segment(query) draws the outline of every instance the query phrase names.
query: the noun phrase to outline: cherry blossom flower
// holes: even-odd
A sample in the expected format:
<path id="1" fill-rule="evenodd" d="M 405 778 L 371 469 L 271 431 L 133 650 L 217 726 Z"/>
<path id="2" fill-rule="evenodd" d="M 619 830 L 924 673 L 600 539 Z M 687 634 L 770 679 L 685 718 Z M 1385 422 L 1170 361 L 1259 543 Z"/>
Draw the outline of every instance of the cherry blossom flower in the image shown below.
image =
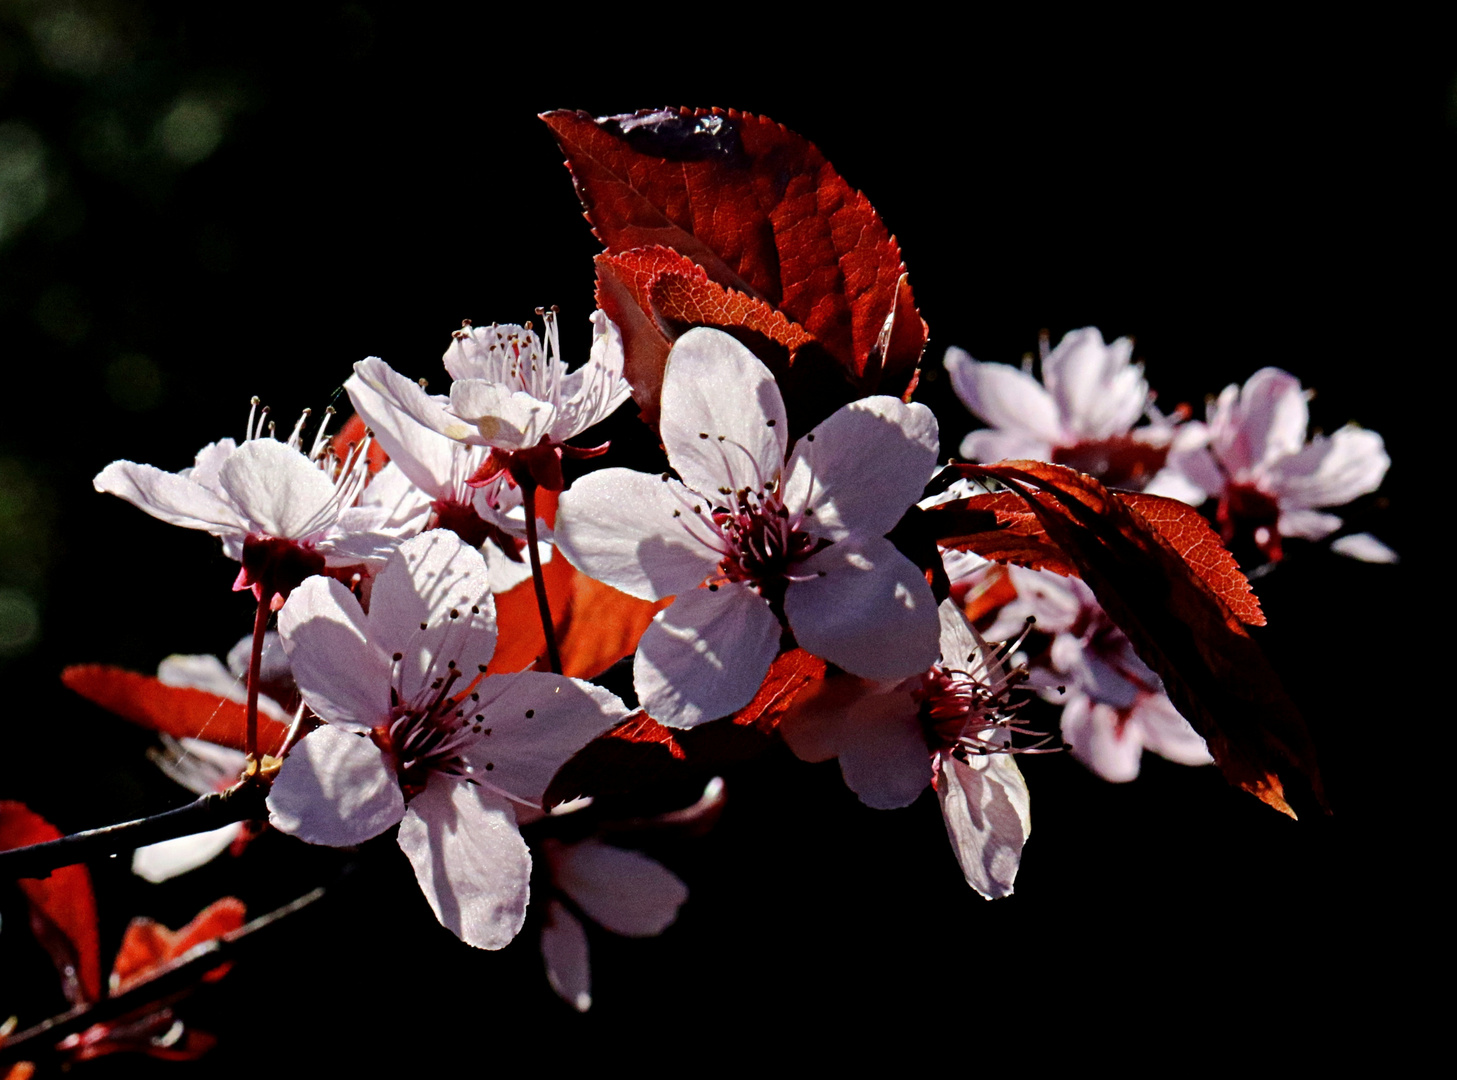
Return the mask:
<path id="1" fill-rule="evenodd" d="M 627 708 L 606 690 L 562 676 L 533 672 L 483 678 L 496 636 L 494 607 L 483 557 L 451 533 L 438 530 L 405 541 L 374 581 L 368 615 L 345 586 L 330 578 L 313 577 L 294 592 L 280 614 L 280 631 L 303 699 L 326 723 L 303 738 L 284 761 L 269 796 L 270 823 L 311 843 L 344 846 L 360 843 L 399 823 L 398 839 L 438 920 L 465 942 L 493 950 L 511 941 L 525 918 L 531 862 L 513 808 L 536 808 L 555 771 L 579 748 L 626 716 Z"/>
<path id="2" fill-rule="evenodd" d="M 1007 697 L 1020 680 L 969 625 L 955 605 L 947 601 L 939 607 L 940 659 L 924 673 L 892 685 L 827 681 L 820 693 L 795 709 L 778 727 L 788 745 L 801 759 L 812 762 L 838 758 L 846 784 L 868 806 L 885 810 L 911 805 L 930 783 L 936 789 L 953 849 L 968 883 L 985 899 L 1011 895 L 1023 846 L 1031 830 L 1027 786 L 1012 756 L 1013 708 Z"/>
<path id="3" fill-rule="evenodd" d="M 367 478 L 362 447 L 341 463 L 330 457 L 322 427 L 307 454 L 302 449 L 301 434 L 306 412 L 286 442 L 265 433 L 266 409 L 255 418 L 250 416 L 248 436 L 240 445 L 227 438 L 200 450 L 192 467 L 175 473 L 123 460 L 108 465 L 93 481 L 96 490 L 120 496 L 156 518 L 182 527 L 206 531 L 222 539 L 227 556 L 243 563 L 235 588 L 254 588 L 284 595 L 308 576 L 332 567 L 381 565 L 397 542 L 397 537 L 379 530 L 385 519 L 381 511 L 354 506 Z"/>
<path id="4" fill-rule="evenodd" d="M 934 467 L 938 448 L 936 419 L 926 407 L 875 396 L 846 405 L 798 441 L 788 459 L 787 421 L 782 398 L 769 370 L 733 337 L 704 327 L 681 335 L 670 354 L 663 383 L 661 435 L 670 463 L 681 479 L 607 468 L 580 479 L 560 498 L 556 546 L 580 571 L 628 594 L 649 601 L 677 595 L 644 632 L 634 663 L 634 683 L 643 708 L 664 725 L 686 728 L 730 714 L 751 700 L 781 645 L 781 624 L 787 624 L 799 645 L 857 675 L 877 679 L 902 678 L 928 667 L 936 654 L 935 602 L 921 571 L 884 538 L 922 491 Z"/>
<path id="5" fill-rule="evenodd" d="M 443 360 L 453 382 L 448 396 L 429 395 L 421 385 L 399 374 L 376 356 L 355 364 L 356 377 L 388 403 L 423 426 L 457 442 L 495 452 L 490 458 L 497 472 L 511 464 L 513 454 L 543 487 L 560 491 L 560 456 L 567 440 L 606 418 L 630 396 L 630 388 L 622 376 L 624 357 L 619 331 L 601 311 L 593 315 L 595 330 L 590 357 L 585 365 L 569 373 L 561 359 L 554 312 L 543 312 L 547 341 L 545 347 L 531 328 L 508 324 L 464 328 L 456 332 Z M 476 474 L 481 481 L 495 474 L 487 471 Z"/>
<path id="6" fill-rule="evenodd" d="M 1238 534 L 1249 534 L 1270 563 L 1282 558 L 1282 537 L 1322 540 L 1342 526 L 1342 519 L 1321 509 L 1343 505 L 1378 488 L 1390 464 L 1381 435 L 1349 424 L 1330 436 L 1318 435 L 1307 443 L 1309 392 L 1302 390 L 1297 377 L 1271 366 L 1256 372 L 1241 388 L 1231 383 L 1209 407 L 1206 424 L 1189 424 L 1192 443 L 1170 453 L 1169 466 L 1202 495 L 1219 499 L 1217 521 L 1227 544 Z M 1372 537 L 1362 534 L 1332 546 L 1340 553 L 1373 561 L 1394 561 L 1394 553 Z"/>
<path id="7" fill-rule="evenodd" d="M 446 527 L 484 554 L 491 576 L 492 592 L 504 592 L 532 575 L 523 554 L 526 534 L 522 493 L 505 472 L 482 484 L 472 482 L 487 461 L 490 449 L 457 442 L 421 425 L 355 374 L 346 381 L 345 388 L 355 409 L 390 458 L 390 464 L 366 488 L 365 498 L 375 495 L 391 466 L 407 484 L 392 497 L 410 516 L 421 515 L 415 531 Z M 539 550 L 543 562 L 551 560 L 550 528 L 538 520 Z M 390 486 L 376 496 L 383 499 L 396 490 Z"/>
<path id="8" fill-rule="evenodd" d="M 1133 340 L 1125 337 L 1106 344 L 1098 329 L 1090 327 L 1070 332 L 1049 352 L 1045 337 L 1042 341 L 1042 383 L 1029 372 L 1005 364 L 977 362 L 959 347 L 948 348 L 943 363 L 964 406 L 992 427 L 968 433 L 960 447 L 961 456 L 974 462 L 1022 458 L 1062 463 L 1121 487 L 1144 487 L 1159 472 L 1175 432 L 1175 424 L 1152 409 L 1150 392 L 1140 365 L 1132 363 Z M 1154 421 L 1149 427 L 1134 428 L 1146 414 Z"/>
<path id="9" fill-rule="evenodd" d="M 1148 749 L 1169 760 L 1188 765 L 1204 765 L 1213 761 L 1203 740 L 1175 709 L 1157 675 L 1137 656 L 1128 638 L 1106 615 L 1084 581 L 1010 565 L 1007 569 L 1018 597 L 1003 607 L 987 632 L 991 637 L 1012 633 L 1034 618 L 1036 630 L 1052 635 L 1050 645 L 1032 664 L 1028 683 L 1040 687 L 1044 699 L 1063 704 L 1061 732 L 1073 755 L 1100 777 L 1117 783 L 1132 780 L 1139 774 L 1142 751 Z"/>

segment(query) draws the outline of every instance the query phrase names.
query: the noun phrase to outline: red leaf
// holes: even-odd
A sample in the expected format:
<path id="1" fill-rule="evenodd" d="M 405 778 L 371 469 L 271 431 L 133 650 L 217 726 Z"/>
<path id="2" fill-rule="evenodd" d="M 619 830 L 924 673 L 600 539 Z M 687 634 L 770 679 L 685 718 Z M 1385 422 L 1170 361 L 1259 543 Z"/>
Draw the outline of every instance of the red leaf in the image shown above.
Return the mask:
<path id="1" fill-rule="evenodd" d="M 355 415 L 347 419 L 331 440 L 333 453 L 341 460 L 347 459 L 357 443 L 363 439 L 368 429 L 361 417 Z M 378 442 L 371 441 L 367 451 L 368 465 L 368 472 L 373 475 L 379 472 L 389 460 L 388 455 Z"/>
<path id="2" fill-rule="evenodd" d="M 1094 479 L 1057 465 L 1013 460 L 989 466 L 957 466 L 966 475 L 998 478 L 1020 495 L 1042 523 L 1049 538 L 1067 554 L 1108 614 L 1128 635 L 1140 657 L 1159 674 L 1174 704 L 1202 736 L 1227 779 L 1283 812 L 1295 816 L 1285 797 L 1286 782 L 1302 776 L 1320 805 L 1325 806 L 1312 744 L 1301 715 L 1225 595 L 1233 596 L 1247 613 L 1254 600 L 1225 578 L 1225 561 L 1211 558 L 1197 531 L 1189 528 L 1183 513 L 1168 511 L 1167 500 L 1137 501 L 1163 519 L 1157 528 L 1127 499 L 1114 496 Z M 1187 560 L 1176 543 L 1182 544 L 1193 558 Z M 1203 576 L 1212 573 L 1218 590 Z"/>
<path id="3" fill-rule="evenodd" d="M 632 654 L 653 616 L 670 601 L 651 602 L 639 600 L 581 574 L 558 552 L 543 567 L 543 577 L 565 675 L 586 679 L 593 678 L 623 657 Z M 490 675 L 531 669 L 546 670 L 546 647 L 533 581 L 527 580 L 495 597 L 498 627 L 498 646 L 487 669 Z"/>
<path id="4" fill-rule="evenodd" d="M 60 973 L 64 995 L 73 1005 L 98 1001 L 101 997 L 99 942 L 95 897 L 88 869 L 80 864 L 57 868 L 45 879 L 21 879 L 18 883 L 30 904 L 32 930 Z M 63 834 L 20 802 L 0 801 L 0 851 L 58 839 Z"/>
<path id="5" fill-rule="evenodd" d="M 799 647 L 781 654 L 773 661 L 764 681 L 751 702 L 733 716 L 732 724 L 743 726 L 749 726 L 766 735 L 772 732 L 800 694 L 813 684 L 824 679 L 826 670 L 826 662 Z"/>
<path id="6" fill-rule="evenodd" d="M 75 665 L 63 669 L 62 680 L 66 686 L 96 704 L 138 725 L 176 737 L 192 737 L 237 750 L 245 750 L 246 710 L 244 705 L 198 689 L 170 686 L 153 677 L 107 665 Z M 258 743 L 260 754 L 276 754 L 281 747 L 287 731 L 286 726 L 260 713 L 258 717 Z"/>
<path id="7" fill-rule="evenodd" d="M 811 143 L 767 119 L 734 111 L 677 109 L 595 119 L 584 113 L 561 110 L 542 115 L 564 152 L 587 217 L 610 255 L 642 248 L 668 248 L 700 267 L 708 281 L 773 307 L 806 332 L 834 361 L 859 396 L 871 393 L 908 394 L 928 333 L 916 310 L 897 243 L 863 195 L 849 187 Z M 599 288 L 599 301 L 620 326 L 628 288 L 617 294 Z M 630 339 L 654 320 L 652 309 L 638 298 L 642 325 L 623 330 Z"/>
<path id="8" fill-rule="evenodd" d="M 176 932 L 149 918 L 134 918 L 127 927 L 113 967 L 110 982 L 110 996 L 118 996 L 137 984 L 148 980 L 161 968 L 195 947 L 242 927 L 247 911 L 242 901 L 232 897 L 225 897 L 210 905 L 184 927 Z M 215 981 L 225 975 L 230 965 L 222 964 L 205 974 L 203 981 Z"/>
<path id="9" fill-rule="evenodd" d="M 942 546 L 957 550 L 970 551 L 995 562 L 1008 562 L 1033 569 L 1044 569 L 1066 576 L 1078 576 L 1076 567 L 1056 544 L 1051 541 L 1036 514 L 1028 509 L 1023 499 L 1011 492 L 996 492 L 926 507 L 925 513 L 932 522 L 933 534 Z"/>

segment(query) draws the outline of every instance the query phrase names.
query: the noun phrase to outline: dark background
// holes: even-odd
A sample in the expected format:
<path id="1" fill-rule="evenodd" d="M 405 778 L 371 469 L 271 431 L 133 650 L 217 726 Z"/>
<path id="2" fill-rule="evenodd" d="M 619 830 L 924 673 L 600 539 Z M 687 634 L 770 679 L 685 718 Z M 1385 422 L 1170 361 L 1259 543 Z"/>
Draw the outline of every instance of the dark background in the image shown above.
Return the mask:
<path id="1" fill-rule="evenodd" d="M 1061 27 L 998 31 L 972 23 L 772 24 L 741 13 L 647 14 L 584 27 L 453 21 L 390 5 L 171 5 L 99 2 L 0 6 L 0 343 L 7 415 L 0 429 L 0 673 L 7 696 L 0 797 L 20 798 L 68 832 L 181 804 L 187 797 L 143 760 L 151 738 L 69 696 L 56 677 L 63 664 L 98 660 L 150 671 L 169 652 L 223 652 L 250 627 L 251 612 L 214 540 L 163 525 L 90 489 L 90 477 L 116 457 L 180 469 L 205 442 L 241 431 L 253 393 L 285 416 L 329 402 L 354 360 L 376 353 L 410 374 L 429 374 L 459 319 L 523 321 L 541 304 L 561 305 L 567 357 L 585 352 L 595 245 L 538 111 L 567 106 L 602 114 L 670 104 L 723 105 L 768 115 L 812 139 L 897 232 L 931 339 L 920 397 L 938 410 L 946 455 L 971 423 L 937 375 L 946 345 L 1014 363 L 1037 339 L 1087 324 L 1134 337 L 1162 406 L 1192 402 L 1273 363 L 1318 389 L 1312 421 L 1329 432 L 1351 418 L 1384 434 L 1394 465 L 1382 491 L 1347 516 L 1403 553 L 1400 567 L 1359 565 L 1307 544 L 1256 586 L 1272 625 L 1261 638 L 1311 719 L 1337 815 L 1291 823 L 1204 771 L 1147 758 L 1139 781 L 1108 786 L 1062 755 L 1026 762 L 1035 822 L 1013 899 L 988 905 L 964 885 L 931 795 L 895 814 L 861 808 L 830 764 L 806 767 L 780 754 L 731 772 L 724 820 L 706 839 L 653 848 L 693 890 L 676 927 L 651 942 L 592 936 L 596 1007 L 581 1018 L 555 1000 L 541 975 L 533 924 L 502 954 L 474 953 L 435 925 L 402 858 L 385 843 L 334 894 L 193 1002 L 185 1015 L 224 1040 L 215 1055 L 171 1074 L 220 1075 L 280 1051 L 276 1075 L 294 1075 L 310 1047 L 342 1070 L 464 1049 L 484 1066 L 548 1067 L 578 1053 L 598 1061 L 715 1061 L 734 1051 L 778 1055 L 781 1035 L 808 1063 L 881 1047 L 918 1066 L 1071 1053 L 1090 1063 L 1224 1051 L 1249 1063 L 1257 1039 L 1302 1058 L 1387 1040 L 1398 1055 L 1419 1007 L 1403 972 L 1423 955 L 1432 854 L 1411 841 L 1427 813 L 1414 768 L 1437 746 L 1445 693 L 1422 678 L 1440 597 L 1415 513 L 1429 441 L 1445 433 L 1451 234 L 1452 62 L 1425 50 L 1432 29 L 1364 26 Z M 228 891 L 259 913 L 333 877 L 342 859 L 273 837 L 165 888 L 132 879 L 122 861 L 95 869 L 106 958 L 133 914 L 177 924 Z M 0 897 L 0 1012 L 28 1023 L 63 1006 L 13 892 Z M 135 1059 L 86 1067 L 97 1075 L 149 1068 Z M 625 416 L 610 432 L 626 445 L 642 437 Z"/>

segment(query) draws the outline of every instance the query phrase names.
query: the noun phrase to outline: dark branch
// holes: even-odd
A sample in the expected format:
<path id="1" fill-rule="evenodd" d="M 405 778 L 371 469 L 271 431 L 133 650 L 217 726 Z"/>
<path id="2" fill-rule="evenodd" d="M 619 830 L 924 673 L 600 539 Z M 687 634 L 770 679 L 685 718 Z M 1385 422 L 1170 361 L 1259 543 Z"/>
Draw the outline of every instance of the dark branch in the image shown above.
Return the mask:
<path id="1" fill-rule="evenodd" d="M 325 895 L 325 888 L 319 887 L 289 903 L 215 939 L 199 944 L 121 994 L 94 1003 L 79 1005 L 16 1034 L 0 1044 L 0 1059 L 12 1056 L 11 1051 L 30 1040 L 45 1039 L 50 1046 L 71 1034 L 95 1024 L 134 1012 L 192 989 L 206 973 L 234 956 L 249 939 L 289 916 L 315 903 Z"/>
<path id="2" fill-rule="evenodd" d="M 260 783 L 244 782 L 225 792 L 208 794 L 183 807 L 148 817 L 73 834 L 55 840 L 0 852 L 0 880 L 23 878 L 43 878 L 59 867 L 96 860 L 162 841 L 212 830 L 233 822 L 266 818 L 266 788 Z"/>

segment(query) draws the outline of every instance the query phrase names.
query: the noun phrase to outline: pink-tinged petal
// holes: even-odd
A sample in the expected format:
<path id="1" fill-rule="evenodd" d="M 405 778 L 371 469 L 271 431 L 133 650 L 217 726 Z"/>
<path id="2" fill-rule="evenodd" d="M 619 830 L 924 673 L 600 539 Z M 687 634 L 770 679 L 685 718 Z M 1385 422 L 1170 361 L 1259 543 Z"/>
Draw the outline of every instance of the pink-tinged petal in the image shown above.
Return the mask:
<path id="1" fill-rule="evenodd" d="M 430 499 L 447 499 L 456 496 L 458 484 L 471 476 L 456 464 L 460 458 L 473 457 L 477 466 L 484 458 L 484 449 L 474 452 L 430 427 L 424 425 L 383 395 L 356 373 L 345 382 L 344 386 L 356 411 L 374 435 L 375 440 L 385 451 L 394 465 L 421 491 L 428 493 Z M 371 483 L 371 489 L 379 482 L 377 477 Z"/>
<path id="2" fill-rule="evenodd" d="M 1381 435 L 1348 424 L 1328 438 L 1318 437 L 1298 453 L 1279 462 L 1270 470 L 1269 481 L 1282 507 L 1291 509 L 1340 506 L 1379 487 L 1390 464 Z"/>
<path id="3" fill-rule="evenodd" d="M 397 688 L 403 701 L 411 701 L 453 661 L 468 681 L 491 660 L 496 640 L 495 607 L 486 563 L 480 552 L 466 545 L 456 534 L 443 530 L 435 530 L 405 541 L 374 581 L 368 623 L 368 638 L 388 657 L 400 654 Z"/>
<path id="4" fill-rule="evenodd" d="M 160 883 L 202 866 L 225 851 L 242 831 L 242 823 L 232 823 L 211 831 L 164 841 L 136 849 L 132 863 L 133 873 L 152 883 Z"/>
<path id="5" fill-rule="evenodd" d="M 1142 745 L 1140 729 L 1124 721 L 1118 709 L 1101 702 L 1095 702 L 1079 690 L 1070 690 L 1061 718 L 1061 732 L 1074 757 L 1103 779 L 1116 783 L 1127 782 L 1136 778 L 1139 772 Z"/>
<path id="6" fill-rule="evenodd" d="M 1030 375 L 1008 365 L 975 361 L 962 349 L 950 347 L 943 362 L 951 378 L 953 388 L 967 409 L 992 427 L 1010 432 L 1020 432 L 1040 442 L 1055 445 L 1062 441 L 1064 434 L 1057 406 L 1051 395 Z"/>
<path id="7" fill-rule="evenodd" d="M 673 923 L 681 906 L 688 898 L 688 889 L 678 877 L 654 860 L 638 852 L 614 847 L 593 838 L 578 843 L 559 846 L 552 853 L 553 878 L 558 887 L 570 897 L 587 916 L 609 931 L 627 937 L 649 937 L 658 935 Z"/>
<path id="8" fill-rule="evenodd" d="M 844 781 L 865 805 L 878 809 L 900 808 L 912 804 L 932 781 L 931 757 L 920 722 L 916 704 L 907 691 L 869 694 L 847 709 L 838 736 L 840 744 L 838 756 Z"/>
<path id="9" fill-rule="evenodd" d="M 1198 502 L 1202 502 L 1204 497 L 1220 494 L 1224 491 L 1229 479 L 1212 452 L 1207 446 L 1195 446 L 1181 450 L 1176 439 L 1174 448 L 1170 452 L 1165 468 L 1157 476 L 1161 478 L 1171 473 L 1181 478 L 1184 485 L 1198 492 Z"/>
<path id="10" fill-rule="evenodd" d="M 532 577 L 532 570 L 524 548 L 519 559 L 513 559 L 494 543 L 489 541 L 483 545 L 481 552 L 487 564 L 491 592 L 498 595 L 507 591 Z M 552 550 L 551 544 L 538 544 L 544 562 L 548 561 Z"/>
<path id="11" fill-rule="evenodd" d="M 1176 500 L 1197 507 L 1204 501 L 1208 494 L 1201 485 L 1197 485 L 1176 469 L 1166 467 L 1159 470 L 1143 489 L 1145 494 L 1159 496 Z"/>
<path id="12" fill-rule="evenodd" d="M 622 721 L 630 711 L 614 694 L 590 683 L 546 672 L 526 672 L 492 676 L 479 686 L 480 699 L 470 704 L 477 724 L 484 726 L 483 734 L 463 752 L 477 780 L 530 804 L 539 802 L 556 771 L 585 744 Z"/>
<path id="13" fill-rule="evenodd" d="M 949 598 L 937 607 L 939 626 L 939 654 L 943 667 L 975 674 L 984 671 L 989 661 L 985 641 L 979 637 L 968 623 L 961 609 Z"/>
<path id="14" fill-rule="evenodd" d="M 1308 420 L 1306 396 L 1295 376 L 1275 368 L 1264 368 L 1254 374 L 1239 391 L 1238 402 L 1231 407 L 1227 390 L 1219 401 L 1217 421 L 1211 425 L 1216 452 L 1232 474 L 1262 468 L 1283 457 L 1297 453 L 1304 444 Z"/>
<path id="15" fill-rule="evenodd" d="M 728 334 L 708 328 L 696 328 L 679 337 L 669 355 L 663 382 L 660 433 L 671 464 L 688 488 L 710 494 L 725 486 L 733 491 L 748 487 L 760 492 L 780 475 L 787 445 L 787 423 L 782 397 L 771 373 L 751 352 Z"/>
<path id="16" fill-rule="evenodd" d="M 358 735 L 324 724 L 302 739 L 290 752 L 274 780 L 267 799 L 271 825 L 309 843 L 331 846 L 352 846 L 373 838 L 401 820 L 406 808 L 394 771 L 388 767 L 378 747 L 366 736 Z"/>
<path id="17" fill-rule="evenodd" d="M 1146 694 L 1133 711 L 1130 722 L 1138 725 L 1143 746 L 1168 760 L 1191 766 L 1207 765 L 1214 762 L 1205 742 L 1173 705 L 1165 694 Z"/>
<path id="18" fill-rule="evenodd" d="M 346 509 L 340 516 L 336 533 L 315 545 L 316 549 L 325 559 L 327 567 L 356 567 L 362 565 L 371 568 L 381 567 L 393 554 L 400 542 L 400 536 L 394 531 L 375 531 L 375 527 L 384 527 L 386 513 L 381 507 Z M 358 527 L 367 522 L 369 528 Z M 423 516 L 417 520 L 424 524 Z"/>
<path id="19" fill-rule="evenodd" d="M 293 591 L 279 615 L 279 629 L 297 686 L 310 707 L 328 722 L 355 731 L 367 731 L 387 721 L 390 707 L 388 696 L 392 667 L 388 655 L 369 639 L 364 613 L 353 595 L 337 580 L 315 575 Z"/>
<path id="20" fill-rule="evenodd" d="M 800 646 L 862 678 L 886 681 L 924 673 L 937 660 L 940 626 L 935 599 L 921 571 L 885 539 L 877 537 L 840 541 L 815 554 L 797 569 L 809 579 L 792 581 L 786 591 L 785 614 Z"/>
<path id="21" fill-rule="evenodd" d="M 554 541 L 561 553 L 579 570 L 591 577 L 639 599 L 654 600 L 691 590 L 715 571 L 723 556 L 717 548 L 722 542 L 693 509 L 709 510 L 705 500 L 676 481 L 625 469 L 604 469 L 581 478 L 560 496 Z"/>
<path id="22" fill-rule="evenodd" d="M 1030 433 L 990 428 L 970 432 L 963 440 L 959 448 L 959 454 L 964 459 L 977 462 L 990 462 L 1015 459 L 1050 460 L 1053 454 L 1054 445 Z"/>
<path id="23" fill-rule="evenodd" d="M 485 445 L 476 429 L 451 413 L 447 407 L 448 399 L 429 395 L 420 384 L 399 374 L 378 357 L 370 357 L 353 365 L 355 374 L 364 383 L 383 397 L 387 404 L 402 411 L 424 426 L 448 438 L 476 445 Z"/>
<path id="24" fill-rule="evenodd" d="M 382 518 L 376 529 L 400 539 L 417 534 L 424 528 L 432 508 L 433 497 L 413 483 L 393 459 L 371 479 L 360 499 L 360 509 L 368 508 L 380 511 Z M 340 531 L 347 531 L 353 509 L 341 513 L 339 527 Z M 469 449 L 450 442 L 450 446 L 465 451 Z"/>
<path id="25" fill-rule="evenodd" d="M 521 357 L 540 358 L 541 344 L 538 334 L 517 324 L 492 324 L 487 326 L 470 326 L 453 333 L 451 343 L 442 357 L 443 364 L 453 380 L 476 379 L 503 384 L 513 378 Z"/>
<path id="26" fill-rule="evenodd" d="M 1393 564 L 1399 562 L 1399 554 L 1369 533 L 1359 533 L 1338 538 L 1331 543 L 1331 550 L 1338 554 L 1365 562 Z"/>
<path id="27" fill-rule="evenodd" d="M 1133 343 L 1126 336 L 1106 345 L 1099 330 L 1090 327 L 1069 332 L 1043 361 L 1044 380 L 1048 390 L 1059 406 L 1064 426 L 1068 433 L 1082 439 L 1104 439 L 1126 434 L 1141 417 L 1148 399 L 1148 387 L 1140 369 L 1131 363 Z"/>
<path id="28" fill-rule="evenodd" d="M 1323 539 L 1341 527 L 1343 522 L 1339 516 L 1314 510 L 1304 509 L 1284 511 L 1280 514 L 1277 525 L 1282 536 L 1299 538 L 1313 541 Z"/>
<path id="29" fill-rule="evenodd" d="M 500 949 L 511 941 L 523 925 L 529 894 L 531 858 L 508 802 L 468 782 L 436 774 L 423 792 L 411 801 L 399 828 L 398 842 L 414 868 L 420 887 L 440 923 L 469 945 L 485 949 Z"/>
<path id="30" fill-rule="evenodd" d="M 219 484 L 231 502 L 247 520 L 251 531 L 282 539 L 301 539 L 331 523 L 334 517 L 325 511 L 334 500 L 335 487 L 329 478 L 301 452 L 273 438 L 247 440 L 222 466 L 218 475 Z"/>
<path id="31" fill-rule="evenodd" d="M 486 444 L 511 450 L 533 447 L 550 431 L 556 416 L 556 409 L 549 403 L 541 401 L 524 392 L 512 390 L 506 386 L 474 379 L 453 382 L 450 393 L 451 411 L 473 426 L 474 430 Z"/>
<path id="32" fill-rule="evenodd" d="M 1030 833 L 1029 799 L 1025 782 L 1012 756 L 1003 754 L 973 756 L 964 762 L 943 751 L 939 759 L 938 795 L 952 847 L 969 885 L 987 900 L 1011 895 L 1024 844 Z"/>
<path id="33" fill-rule="evenodd" d="M 561 999 L 581 1013 L 588 1011 L 591 1005 L 589 949 L 585 931 L 580 921 L 559 902 L 554 900 L 549 903 L 545 922 L 542 927 L 540 944 L 548 983 Z"/>
<path id="34" fill-rule="evenodd" d="M 116 460 L 93 479 L 94 490 L 119 496 L 154 517 L 174 525 L 217 533 L 224 531 L 247 533 L 248 527 L 236 511 L 210 490 L 187 477 L 163 471 L 152 466 Z"/>
<path id="35" fill-rule="evenodd" d="M 907 404 L 889 396 L 863 398 L 839 409 L 796 444 L 788 466 L 782 502 L 792 515 L 807 507 L 804 528 L 816 536 L 839 540 L 852 533 L 879 537 L 892 530 L 910 505 L 918 500 L 936 465 L 939 443 L 935 415 L 922 404 Z"/>
<path id="36" fill-rule="evenodd" d="M 640 641 L 634 664 L 634 685 L 643 707 L 651 717 L 670 727 L 688 728 L 731 714 L 748 703 L 758 689 L 779 649 L 781 626 L 765 601 L 746 586 L 731 583 L 715 590 L 704 588 L 687 590 L 653 620 Z"/>

